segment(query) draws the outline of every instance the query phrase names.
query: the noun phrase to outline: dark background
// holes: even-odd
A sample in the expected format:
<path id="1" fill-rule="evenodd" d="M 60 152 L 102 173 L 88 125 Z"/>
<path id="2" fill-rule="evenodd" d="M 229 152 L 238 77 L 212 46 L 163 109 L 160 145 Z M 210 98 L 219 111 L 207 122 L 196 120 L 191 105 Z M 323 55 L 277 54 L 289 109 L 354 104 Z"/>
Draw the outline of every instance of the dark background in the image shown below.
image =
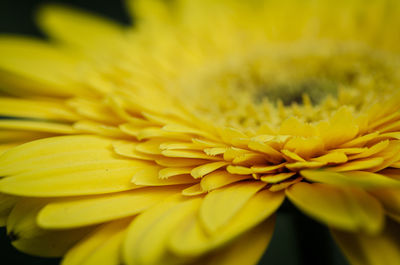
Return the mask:
<path id="1" fill-rule="evenodd" d="M 302 214 L 294 207 L 290 203 L 286 201 L 279 211 L 274 235 L 267 251 L 259 264 L 278 265 L 310 265 L 314 264 L 323 265 L 344 265 L 348 264 L 331 238 L 328 229 L 322 225 L 308 218 Z M 40 37 L 46 37 L 35 25 L 33 17 L 35 9 L 39 6 L 45 3 L 62 3 L 100 14 L 125 24 L 129 24 L 131 21 L 129 15 L 125 12 L 122 1 L 87 0 L 83 1 L 75 0 L 54 1 L 32 0 L 0 0 L 0 34 L 15 34 L 32 35 Z M 5 228 L 0 228 L 0 263 L 3 265 L 18 265 L 22 264 L 37 265 L 54 265 L 59 263 L 60 259 L 46 259 L 34 257 L 18 252 L 11 246 L 9 240 L 6 236 Z"/>

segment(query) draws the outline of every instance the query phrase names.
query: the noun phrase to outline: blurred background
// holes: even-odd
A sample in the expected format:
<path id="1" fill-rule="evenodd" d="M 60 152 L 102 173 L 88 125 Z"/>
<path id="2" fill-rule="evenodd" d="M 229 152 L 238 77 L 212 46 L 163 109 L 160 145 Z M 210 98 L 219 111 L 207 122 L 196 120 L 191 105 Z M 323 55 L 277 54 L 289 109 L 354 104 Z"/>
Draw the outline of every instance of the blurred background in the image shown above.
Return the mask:
<path id="1" fill-rule="evenodd" d="M 331 238 L 327 228 L 303 215 L 287 201 L 286 201 L 278 213 L 275 232 L 269 247 L 259 264 L 278 265 L 308 265 L 312 264 L 325 265 L 344 265 L 348 264 Z M 34 14 L 37 7 L 46 3 L 59 3 L 77 7 L 81 9 L 99 14 L 124 24 L 130 24 L 131 20 L 129 16 L 124 9 L 123 0 L 66 0 L 62 1 L 26 0 L 0 0 L 0 34 L 14 34 L 35 36 L 42 38 L 46 36 L 36 27 L 34 20 Z M 54 265 L 59 264 L 60 259 L 46 259 L 34 257 L 20 253 L 11 246 L 10 241 L 7 237 L 5 228 L 0 228 L 0 264 L 7 265 Z"/>

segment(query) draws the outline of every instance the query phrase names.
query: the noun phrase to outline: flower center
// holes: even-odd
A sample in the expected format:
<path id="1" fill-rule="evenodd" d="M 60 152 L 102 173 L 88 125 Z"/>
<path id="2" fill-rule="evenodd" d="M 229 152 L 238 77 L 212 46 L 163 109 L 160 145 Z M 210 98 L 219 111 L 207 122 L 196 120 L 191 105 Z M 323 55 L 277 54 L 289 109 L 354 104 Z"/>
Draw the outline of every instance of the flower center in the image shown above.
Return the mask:
<path id="1" fill-rule="evenodd" d="M 390 89 L 395 84 L 400 85 L 398 66 L 389 56 L 370 49 L 357 46 L 338 45 L 324 50 L 303 49 L 285 49 L 280 47 L 269 50 L 265 53 L 238 56 L 216 64 L 209 64 L 205 67 L 198 69 L 182 80 L 180 86 L 184 88 L 181 94 L 182 101 L 191 102 L 189 109 L 196 114 L 207 119 L 212 123 L 236 128 L 242 130 L 256 130 L 262 125 L 266 124 L 273 128 L 279 128 L 280 123 L 289 117 L 296 116 L 308 122 L 316 122 L 326 118 L 329 113 L 343 105 L 348 105 L 356 110 L 362 107 L 374 98 L 376 91 Z"/>
<path id="2" fill-rule="evenodd" d="M 325 78 L 310 78 L 306 80 L 302 80 L 294 82 L 290 80 L 278 83 L 269 84 L 265 84 L 260 87 L 259 91 L 255 95 L 255 100 L 257 103 L 261 102 L 263 98 L 267 98 L 269 100 L 273 102 L 281 101 L 284 106 L 290 106 L 293 104 L 297 104 L 302 105 L 304 102 L 304 97 L 308 96 L 310 100 L 313 105 L 317 105 L 324 99 L 329 95 L 337 99 L 338 89 L 338 85 L 337 80 L 332 80 Z"/>

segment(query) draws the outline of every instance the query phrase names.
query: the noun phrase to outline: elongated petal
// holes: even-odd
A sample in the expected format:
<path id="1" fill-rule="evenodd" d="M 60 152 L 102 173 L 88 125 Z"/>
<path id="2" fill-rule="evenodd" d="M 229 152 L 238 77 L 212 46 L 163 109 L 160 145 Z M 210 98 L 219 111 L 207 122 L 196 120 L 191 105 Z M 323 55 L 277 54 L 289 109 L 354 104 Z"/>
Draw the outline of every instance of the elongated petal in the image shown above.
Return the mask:
<path id="1" fill-rule="evenodd" d="M 100 256 L 109 263 L 101 262 L 96 264 L 120 264 L 114 261 L 119 261 L 119 249 L 115 250 L 115 246 L 124 234 L 131 219 L 123 219 L 123 220 L 111 222 L 103 225 L 97 228 L 93 231 L 85 236 L 79 243 L 75 245 L 67 252 L 62 261 L 61 265 L 78 265 L 87 264 L 91 260 L 96 259 Z M 111 238 L 111 242 L 107 241 Z M 99 251 L 101 248 L 104 251 Z M 107 254 L 106 257 L 103 255 Z M 105 253 L 101 253 L 105 251 Z"/>
<path id="2" fill-rule="evenodd" d="M 335 172 L 330 171 L 326 170 L 304 170 L 300 172 L 302 176 L 311 181 L 319 182 L 333 185 L 338 186 L 355 186 L 365 188 L 392 187 L 399 187 L 400 181 L 394 179 L 381 174 L 374 173 L 366 171 Z"/>
<path id="3" fill-rule="evenodd" d="M 388 222 L 383 233 L 375 236 L 371 236 L 360 234 L 349 233 L 337 230 L 331 230 L 333 236 L 351 263 L 353 265 L 398 265 L 400 258 L 400 237 L 399 239 L 400 229 L 399 225 L 389 221 Z"/>
<path id="4" fill-rule="evenodd" d="M 228 185 L 232 183 L 251 178 L 249 175 L 237 175 L 229 173 L 224 170 L 220 170 L 222 171 L 216 171 L 207 175 L 202 178 L 200 184 L 203 190 L 209 191 Z"/>
<path id="5" fill-rule="evenodd" d="M 34 118 L 51 120 L 64 121 L 74 121 L 78 119 L 78 115 L 75 114 L 65 106 L 64 106 L 62 101 L 39 100 L 35 100 L 6 97 L 0 97 L 0 116 Z"/>
<path id="6" fill-rule="evenodd" d="M 379 202 L 373 197 L 361 189 L 342 187 L 344 188 L 334 187 L 329 185 L 316 183 L 312 184 L 302 182 L 292 186 L 286 190 L 287 197 L 299 208 L 307 214 L 316 219 L 333 227 L 353 232 L 364 231 L 368 233 L 375 234 L 379 232 L 383 226 L 383 209 Z"/>
<path id="7" fill-rule="evenodd" d="M 229 163 L 222 161 L 218 162 L 214 162 L 202 165 L 195 168 L 191 171 L 191 175 L 195 178 L 200 178 L 222 167 L 227 165 Z"/>
<path id="8" fill-rule="evenodd" d="M 23 92 L 35 95 L 68 96 L 86 93 L 85 89 L 78 85 L 74 80 L 76 78 L 76 68 L 78 60 L 75 56 L 69 55 L 61 50 L 44 42 L 27 38 L 7 37 L 2 37 L 0 40 L 0 79 L 3 84 L 15 89 L 10 89 L 10 93 L 19 93 Z"/>
<path id="9" fill-rule="evenodd" d="M 46 133 L 65 134 L 75 134 L 79 132 L 74 129 L 72 125 L 61 123 L 53 122 L 49 122 L 37 120 L 29 120 L 7 119 L 2 119 L 0 122 L 0 129 L 11 130 L 20 130 L 25 131 L 42 132 Z"/>
<path id="10" fill-rule="evenodd" d="M 18 199 L 17 197 L 5 195 L 6 194 L 0 194 L 0 226 L 5 226 L 7 221 L 8 216 L 16 203 L 17 203 Z"/>
<path id="11" fill-rule="evenodd" d="M 152 24 L 155 23 L 164 23 L 167 18 L 169 17 L 167 4 L 162 1 L 158 0 L 140 0 L 136 1 L 132 0 L 127 0 L 127 2 L 131 16 L 135 18 L 139 17 L 140 19 Z"/>
<path id="12" fill-rule="evenodd" d="M 19 201 L 12 211 L 7 221 L 7 232 L 13 241 L 12 244 L 18 249 L 28 254 L 50 257 L 58 257 L 63 255 L 75 243 L 93 228 L 89 227 L 64 231 L 50 231 L 39 228 L 36 224 L 36 217 L 39 210 L 48 202 L 44 200 L 24 199 Z M 60 240 L 61 237 L 64 240 Z"/>
<path id="13" fill-rule="evenodd" d="M 400 216 L 400 189 L 396 189 L 384 188 L 383 189 L 379 189 L 371 190 L 370 193 L 379 200 L 385 209 L 388 214 L 391 214 L 395 216 Z"/>
<path id="14" fill-rule="evenodd" d="M 265 186 L 265 183 L 255 182 L 241 182 L 243 183 L 232 184 L 231 186 L 217 190 L 211 191 L 203 200 L 200 210 L 200 218 L 204 226 L 208 233 L 215 233 L 231 219 L 246 203 L 254 194 Z"/>
<path id="15" fill-rule="evenodd" d="M 392 187 L 400 187 L 400 181 L 394 179 L 381 174 L 364 171 L 337 172 L 334 172 L 327 170 L 303 170 L 300 174 L 307 179 L 314 182 L 319 182 L 332 185 L 339 186 L 355 186 L 365 188 Z"/>
<path id="16" fill-rule="evenodd" d="M 114 23 L 103 18 L 74 9 L 55 5 L 48 5 L 40 9 L 37 18 L 40 25 L 48 34 L 56 39 L 71 45 L 75 45 L 80 47 L 89 48 L 97 47 L 103 45 L 112 43 L 118 41 L 122 35 L 122 27 Z"/>
<path id="17" fill-rule="evenodd" d="M 45 206 L 40 212 L 37 219 L 38 225 L 43 228 L 50 229 L 61 229 L 77 227 L 95 224 L 133 215 L 140 213 L 158 202 L 164 198 L 181 191 L 177 188 L 146 188 L 137 190 L 85 198 L 87 197 L 68 199 L 64 201 L 51 203 Z"/>
<path id="18" fill-rule="evenodd" d="M 90 150 L 106 148 L 110 146 L 110 140 L 94 136 L 60 136 L 58 137 L 46 138 L 27 143 L 11 150 L 0 157 L 0 170 L 4 170 L 6 167 L 15 168 L 10 172 L 14 173 L 19 172 L 18 167 L 23 165 L 27 159 L 35 159 L 40 160 L 39 157 L 48 156 L 51 158 L 51 156 L 59 153 L 66 153 L 74 151 Z M 1 171 L 0 175 L 9 174 Z M 53 163 L 55 160 L 48 160 L 49 163 Z"/>
<path id="19" fill-rule="evenodd" d="M 137 185 L 148 186 L 161 186 L 170 185 L 189 184 L 199 182 L 189 175 L 183 175 L 173 176 L 166 179 L 160 179 L 159 174 L 160 168 L 156 166 L 152 166 L 150 167 L 145 167 L 141 169 L 136 171 L 133 175 L 131 182 Z"/>
<path id="20" fill-rule="evenodd" d="M 252 197 L 240 211 L 235 216 L 229 223 L 219 229 L 218 233 L 212 235 L 208 235 L 201 222 L 195 214 L 188 220 L 171 236 L 169 244 L 171 251 L 180 256 L 187 257 L 197 256 L 224 245 L 253 227 L 259 224 L 268 217 L 273 214 L 283 201 L 284 197 L 284 192 L 271 192 L 267 190 L 262 190 Z"/>
<path id="21" fill-rule="evenodd" d="M 205 258 L 196 264 L 213 265 L 255 265 L 259 260 L 265 251 L 272 237 L 274 228 L 275 218 L 271 217 L 256 227 L 247 232 L 238 238 L 230 245 L 218 251 L 210 257 Z"/>
<path id="22" fill-rule="evenodd" d="M 155 264 L 165 264 L 168 260 L 163 261 L 163 256 L 167 255 L 167 244 L 169 236 L 183 220 L 196 211 L 200 205 L 201 199 L 199 198 L 184 200 L 182 200 L 180 196 L 156 206 L 152 209 L 144 213 L 136 218 L 129 227 L 124 244 L 123 251 L 124 260 L 128 265 L 132 264 Z"/>
<path id="23" fill-rule="evenodd" d="M 131 177 L 138 169 L 134 167 L 125 166 L 121 168 L 107 168 L 100 170 L 79 171 L 57 175 L 41 176 L 34 177 L 21 175 L 5 178 L 0 181 L 0 191 L 7 194 L 11 194 L 23 196 L 52 197 L 61 196 L 85 195 L 108 193 L 134 189 L 140 187 L 131 183 Z"/>

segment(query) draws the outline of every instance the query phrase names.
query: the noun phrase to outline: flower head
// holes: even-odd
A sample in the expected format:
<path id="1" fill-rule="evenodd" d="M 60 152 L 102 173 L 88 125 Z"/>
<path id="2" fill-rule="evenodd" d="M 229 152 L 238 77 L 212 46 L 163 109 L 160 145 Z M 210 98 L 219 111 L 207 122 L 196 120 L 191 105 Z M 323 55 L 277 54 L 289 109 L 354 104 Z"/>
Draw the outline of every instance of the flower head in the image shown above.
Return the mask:
<path id="1" fill-rule="evenodd" d="M 47 41 L 7 36 L 0 39 L 0 80 L 1 84 L 0 113 L 0 148 L 3 153 L 0 157 L 0 222 L 6 226 L 15 247 L 27 253 L 44 256 L 64 256 L 63 264 L 184 264 L 196 262 L 203 264 L 255 264 L 268 245 L 273 232 L 274 214 L 286 197 L 303 212 L 330 227 L 335 238 L 352 264 L 394 264 L 400 260 L 398 239 L 394 231 L 398 231 L 400 218 L 400 78 L 398 34 L 400 4 L 392 0 L 363 3 L 359 1 L 244 1 L 134 0 L 129 6 L 138 19 L 135 27 L 124 27 L 98 17 L 60 6 L 45 6 L 38 14 L 38 22 L 52 39 Z"/>

